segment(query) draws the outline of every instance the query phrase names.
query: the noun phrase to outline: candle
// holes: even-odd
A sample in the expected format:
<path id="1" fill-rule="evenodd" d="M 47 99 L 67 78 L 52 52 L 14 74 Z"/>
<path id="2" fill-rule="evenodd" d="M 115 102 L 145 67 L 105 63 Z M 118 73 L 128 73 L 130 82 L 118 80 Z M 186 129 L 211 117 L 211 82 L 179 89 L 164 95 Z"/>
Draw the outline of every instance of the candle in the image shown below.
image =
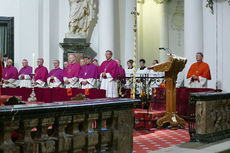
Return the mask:
<path id="1" fill-rule="evenodd" d="M 33 75 L 35 72 L 35 53 L 32 54 L 32 58 L 33 70 Z"/>

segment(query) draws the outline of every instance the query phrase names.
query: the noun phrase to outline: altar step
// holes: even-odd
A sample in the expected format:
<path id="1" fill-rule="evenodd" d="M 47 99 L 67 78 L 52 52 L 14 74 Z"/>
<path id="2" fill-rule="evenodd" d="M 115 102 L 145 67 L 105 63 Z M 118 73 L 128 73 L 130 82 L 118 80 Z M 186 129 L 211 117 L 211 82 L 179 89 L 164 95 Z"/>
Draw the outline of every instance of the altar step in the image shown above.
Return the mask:
<path id="1" fill-rule="evenodd" d="M 141 109 L 135 108 L 134 110 L 133 108 L 134 124 L 134 128 L 137 129 L 143 129 L 150 130 L 152 128 L 157 127 L 156 124 L 157 119 L 164 116 L 166 111 L 153 110 L 145 109 Z"/>

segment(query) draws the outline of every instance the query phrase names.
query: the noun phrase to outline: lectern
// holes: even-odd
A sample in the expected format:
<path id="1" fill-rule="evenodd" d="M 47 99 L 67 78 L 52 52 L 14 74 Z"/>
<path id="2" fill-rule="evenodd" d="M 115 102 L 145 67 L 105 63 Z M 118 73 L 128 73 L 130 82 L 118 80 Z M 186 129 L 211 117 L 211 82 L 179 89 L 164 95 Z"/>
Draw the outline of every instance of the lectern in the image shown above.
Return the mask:
<path id="1" fill-rule="evenodd" d="M 163 117 L 158 119 L 157 122 L 157 126 L 162 128 L 165 123 L 169 123 L 171 127 L 171 128 L 176 129 L 180 126 L 180 127 L 184 127 L 185 125 L 185 121 L 177 115 L 176 108 L 176 82 L 178 73 L 182 71 L 184 68 L 187 62 L 187 59 L 185 58 L 175 56 L 170 54 L 169 57 L 170 57 L 169 62 L 163 63 L 148 68 L 150 69 L 154 69 L 154 71 L 159 72 L 165 72 L 166 90 L 166 113 Z"/>

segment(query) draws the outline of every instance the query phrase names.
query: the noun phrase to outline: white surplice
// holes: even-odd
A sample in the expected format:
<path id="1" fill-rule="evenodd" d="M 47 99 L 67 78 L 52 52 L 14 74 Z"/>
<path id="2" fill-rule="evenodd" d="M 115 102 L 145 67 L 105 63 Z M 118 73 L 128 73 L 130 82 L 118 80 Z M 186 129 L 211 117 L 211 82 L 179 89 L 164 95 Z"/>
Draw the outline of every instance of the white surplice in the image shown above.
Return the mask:
<path id="1" fill-rule="evenodd" d="M 49 88 L 63 87 L 62 86 L 62 82 L 56 77 L 55 76 L 53 82 L 51 82 L 51 77 L 48 77 L 47 80 L 47 84 Z"/>
<path id="2" fill-rule="evenodd" d="M 79 82 L 79 78 L 76 77 L 70 78 L 65 77 L 63 78 L 64 82 L 67 80 L 71 83 L 68 84 L 64 83 L 65 87 L 68 88 L 81 88 L 81 86 Z"/>
<path id="3" fill-rule="evenodd" d="M 30 76 L 28 75 L 24 75 L 24 79 L 22 79 L 22 75 L 19 75 L 18 80 L 19 78 L 18 82 L 18 86 L 21 88 L 32 88 L 32 81 Z"/>
<path id="4" fill-rule="evenodd" d="M 196 80 L 192 82 L 191 80 L 193 79 L 189 78 L 189 88 L 207 88 L 207 79 L 203 77 L 199 76 L 199 78 L 200 82 L 199 82 Z"/>
<path id="5" fill-rule="evenodd" d="M 100 89 L 102 89 L 106 90 L 106 97 L 113 98 L 114 98 L 118 97 L 118 93 L 117 88 L 118 84 L 117 86 L 117 81 L 113 79 L 111 75 L 109 74 L 111 73 L 106 73 L 106 77 L 107 77 L 106 79 L 102 77 L 102 73 L 100 76 L 101 85 Z"/>
<path id="6" fill-rule="evenodd" d="M 17 85 L 17 80 L 16 79 L 9 79 L 4 81 L 6 81 L 10 82 L 7 84 L 6 83 L 3 83 L 3 85 L 2 86 L 3 88 L 6 88 L 9 87 L 9 88 L 16 88 Z M 3 79 L 4 80 L 4 79 Z"/>
<path id="7" fill-rule="evenodd" d="M 85 81 L 89 82 L 85 85 L 81 85 L 82 89 L 91 88 L 98 88 L 96 87 L 97 85 L 97 79 L 92 78 L 86 79 L 80 78 L 79 80 L 80 84 Z"/>
<path id="8" fill-rule="evenodd" d="M 34 82 L 36 82 L 39 84 L 35 85 L 35 87 L 40 88 L 44 88 L 46 84 L 47 83 L 43 81 L 39 79 Z"/>

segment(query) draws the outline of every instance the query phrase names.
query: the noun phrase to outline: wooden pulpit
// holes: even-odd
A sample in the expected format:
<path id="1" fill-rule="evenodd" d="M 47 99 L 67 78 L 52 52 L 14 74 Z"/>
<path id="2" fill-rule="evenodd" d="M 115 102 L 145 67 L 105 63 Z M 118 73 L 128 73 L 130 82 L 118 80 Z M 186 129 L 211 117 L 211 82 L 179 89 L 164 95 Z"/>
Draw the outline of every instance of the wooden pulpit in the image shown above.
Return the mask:
<path id="1" fill-rule="evenodd" d="M 171 55 L 170 56 L 169 62 L 164 63 L 152 66 L 153 67 L 149 67 L 149 69 L 154 69 L 154 71 L 159 72 L 165 72 L 166 92 L 166 113 L 163 117 L 158 119 L 157 122 L 157 126 L 162 128 L 165 123 L 169 123 L 171 127 L 172 128 L 176 129 L 179 127 L 184 127 L 186 122 L 181 118 L 177 115 L 176 108 L 176 82 L 178 73 L 182 71 L 184 68 L 187 62 L 187 59 L 180 57 L 178 57 Z"/>

